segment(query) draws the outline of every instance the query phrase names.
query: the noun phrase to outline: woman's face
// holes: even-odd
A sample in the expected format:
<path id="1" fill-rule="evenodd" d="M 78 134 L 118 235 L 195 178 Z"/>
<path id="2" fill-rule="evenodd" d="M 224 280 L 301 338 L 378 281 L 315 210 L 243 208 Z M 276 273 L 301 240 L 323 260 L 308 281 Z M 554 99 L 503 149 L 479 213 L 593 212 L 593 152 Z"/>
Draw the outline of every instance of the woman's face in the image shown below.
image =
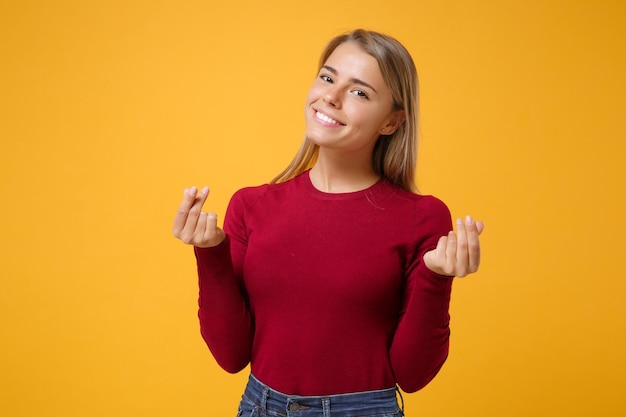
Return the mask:
<path id="1" fill-rule="evenodd" d="M 376 59 L 362 50 L 356 44 L 348 42 L 340 45 L 333 51 L 321 69 L 307 96 L 305 111 L 307 138 L 322 148 L 326 148 L 352 152 L 362 151 L 371 153 L 376 141 L 381 134 L 387 135 L 393 133 L 403 119 L 403 111 L 393 111 L 391 92 L 385 83 Z"/>

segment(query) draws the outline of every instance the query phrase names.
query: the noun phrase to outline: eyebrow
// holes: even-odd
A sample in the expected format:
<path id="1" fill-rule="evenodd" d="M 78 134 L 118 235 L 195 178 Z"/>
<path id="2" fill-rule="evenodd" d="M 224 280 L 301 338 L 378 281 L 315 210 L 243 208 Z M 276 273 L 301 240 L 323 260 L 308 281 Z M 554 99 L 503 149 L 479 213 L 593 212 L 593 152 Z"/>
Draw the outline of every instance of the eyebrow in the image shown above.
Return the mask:
<path id="1" fill-rule="evenodd" d="M 369 88 L 375 92 L 376 93 L 377 93 L 376 89 L 371 85 L 367 83 L 366 82 L 356 78 L 351 78 L 350 81 L 357 84 L 362 85 Z M 338 75 L 338 71 L 334 68 L 327 65 L 323 65 L 322 68 L 327 70 L 335 75 Z"/>

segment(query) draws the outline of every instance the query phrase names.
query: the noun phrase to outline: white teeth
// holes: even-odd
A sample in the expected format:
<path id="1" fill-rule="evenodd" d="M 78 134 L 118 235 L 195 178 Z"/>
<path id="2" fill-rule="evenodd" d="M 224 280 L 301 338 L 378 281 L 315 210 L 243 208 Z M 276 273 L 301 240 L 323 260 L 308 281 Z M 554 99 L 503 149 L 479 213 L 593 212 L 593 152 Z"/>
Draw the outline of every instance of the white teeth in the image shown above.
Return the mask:
<path id="1" fill-rule="evenodd" d="M 324 114 L 318 111 L 317 113 L 316 111 L 316 117 L 322 121 L 332 124 L 339 125 L 340 123 Z"/>

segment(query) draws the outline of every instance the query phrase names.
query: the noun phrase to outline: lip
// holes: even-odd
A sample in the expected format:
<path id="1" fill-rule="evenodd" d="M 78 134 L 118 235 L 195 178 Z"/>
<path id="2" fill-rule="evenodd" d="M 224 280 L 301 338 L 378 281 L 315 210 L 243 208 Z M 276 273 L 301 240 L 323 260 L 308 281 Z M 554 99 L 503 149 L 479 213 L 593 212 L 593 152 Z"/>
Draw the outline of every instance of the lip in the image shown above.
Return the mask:
<path id="1" fill-rule="evenodd" d="M 312 108 L 313 112 L 313 117 L 315 121 L 325 126 L 332 127 L 341 127 L 346 125 L 343 123 L 335 117 L 327 112 L 322 111 L 314 108 Z M 319 118 L 317 115 L 319 113 L 322 115 L 335 121 L 337 123 L 331 123 Z"/>

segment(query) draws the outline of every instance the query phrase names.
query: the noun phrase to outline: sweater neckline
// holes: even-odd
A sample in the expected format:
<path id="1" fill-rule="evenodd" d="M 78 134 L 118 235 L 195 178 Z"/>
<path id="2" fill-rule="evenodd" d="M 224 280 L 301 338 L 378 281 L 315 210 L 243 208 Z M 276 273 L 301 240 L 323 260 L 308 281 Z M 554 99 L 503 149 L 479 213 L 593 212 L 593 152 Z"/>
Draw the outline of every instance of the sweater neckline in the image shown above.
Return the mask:
<path id="1" fill-rule="evenodd" d="M 385 187 L 386 181 L 383 177 L 369 187 L 365 188 L 366 189 L 351 192 L 337 193 L 330 193 L 319 190 L 313 184 L 310 178 L 310 170 L 307 170 L 298 177 L 299 182 L 301 183 L 309 194 L 316 198 L 324 200 L 333 200 L 337 201 L 346 200 L 352 200 L 360 198 L 368 198 L 375 195 L 381 195 Z"/>

